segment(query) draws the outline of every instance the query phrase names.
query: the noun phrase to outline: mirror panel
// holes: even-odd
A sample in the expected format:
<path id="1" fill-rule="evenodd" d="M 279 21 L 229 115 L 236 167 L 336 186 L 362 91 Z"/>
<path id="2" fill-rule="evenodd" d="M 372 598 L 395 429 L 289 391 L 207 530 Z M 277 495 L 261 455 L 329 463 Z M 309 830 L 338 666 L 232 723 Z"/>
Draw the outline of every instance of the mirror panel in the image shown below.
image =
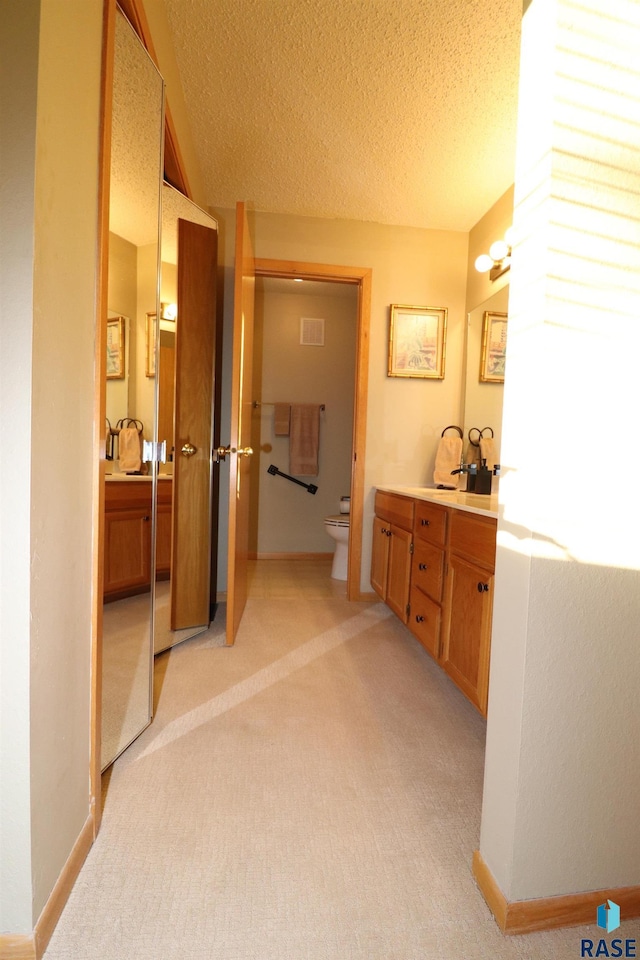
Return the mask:
<path id="1" fill-rule="evenodd" d="M 483 321 L 486 312 L 499 313 L 508 313 L 509 286 L 505 285 L 490 298 L 469 312 L 467 321 L 466 361 L 463 415 L 465 462 L 471 462 L 468 454 L 469 440 L 469 432 L 473 427 L 481 430 L 486 427 L 491 427 L 494 432 L 494 443 L 499 457 L 501 441 L 502 412 L 504 384 L 495 382 L 482 382 L 480 376 L 483 336 Z"/>
<path id="2" fill-rule="evenodd" d="M 102 649 L 102 769 L 106 768 L 150 722 L 152 710 L 152 577 L 153 511 L 155 479 L 140 460 L 140 441 L 153 439 L 155 431 L 155 381 L 145 370 L 148 313 L 155 315 L 158 308 L 158 264 L 164 91 L 162 78 L 125 17 L 117 10 L 115 30 L 110 187 L 108 290 L 107 415 L 112 430 L 107 449 L 112 446 L 113 458 L 105 464 L 104 598 Z"/>

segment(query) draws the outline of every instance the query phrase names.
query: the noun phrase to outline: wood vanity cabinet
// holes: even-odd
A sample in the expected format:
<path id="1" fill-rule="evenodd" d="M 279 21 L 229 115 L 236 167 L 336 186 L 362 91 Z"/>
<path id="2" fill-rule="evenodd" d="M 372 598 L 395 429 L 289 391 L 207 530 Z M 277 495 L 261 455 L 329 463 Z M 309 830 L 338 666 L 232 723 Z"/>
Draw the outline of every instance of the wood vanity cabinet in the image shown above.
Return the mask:
<path id="1" fill-rule="evenodd" d="M 486 716 L 487 709 L 496 540 L 496 520 L 452 509 L 448 559 L 448 568 L 445 605 L 446 612 L 441 655 L 442 666 L 471 701 Z"/>
<path id="2" fill-rule="evenodd" d="M 414 501 L 409 498 L 379 491 L 376 494 L 372 554 L 371 582 L 375 591 L 390 608 L 403 622 L 407 624 L 411 570 L 411 551 L 414 510 Z"/>
<path id="3" fill-rule="evenodd" d="M 376 492 L 371 582 L 377 593 L 409 628 L 422 645 L 441 665 L 460 689 L 485 717 L 487 708 L 496 538 L 496 519 L 452 507 L 381 491 Z"/>
<path id="4" fill-rule="evenodd" d="M 152 505 L 151 501 L 152 485 L 150 481 L 136 481 L 119 480 L 105 482 L 104 589 L 104 601 L 119 599 L 149 590 L 151 579 L 151 553 Z M 169 574 L 170 564 L 171 510 L 171 481 L 160 481 L 158 485 L 157 546 L 157 579 L 166 578 Z"/>

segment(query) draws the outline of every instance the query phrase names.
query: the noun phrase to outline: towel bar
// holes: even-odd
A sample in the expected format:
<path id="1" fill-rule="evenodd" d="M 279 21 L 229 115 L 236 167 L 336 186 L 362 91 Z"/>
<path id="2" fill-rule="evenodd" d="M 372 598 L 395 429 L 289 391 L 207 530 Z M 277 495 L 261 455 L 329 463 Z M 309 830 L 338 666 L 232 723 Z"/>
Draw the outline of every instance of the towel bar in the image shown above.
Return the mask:
<path id="1" fill-rule="evenodd" d="M 270 465 L 267 472 L 272 475 L 279 475 L 297 484 L 302 486 L 310 493 L 315 495 L 318 488 L 315 484 L 307 484 L 279 470 L 278 466 Z"/>

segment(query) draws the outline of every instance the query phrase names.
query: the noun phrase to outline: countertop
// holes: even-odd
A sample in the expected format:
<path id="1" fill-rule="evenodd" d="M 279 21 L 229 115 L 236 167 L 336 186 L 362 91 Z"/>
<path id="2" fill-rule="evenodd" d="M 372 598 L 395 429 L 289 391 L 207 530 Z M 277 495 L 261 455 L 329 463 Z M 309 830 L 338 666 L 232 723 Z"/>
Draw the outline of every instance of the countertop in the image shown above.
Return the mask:
<path id="1" fill-rule="evenodd" d="M 383 485 L 375 487 L 378 490 L 441 504 L 468 512 L 498 519 L 498 497 L 496 493 L 487 496 L 463 491 L 438 489 L 434 487 L 403 486 L 397 485 Z"/>
<path id="2" fill-rule="evenodd" d="M 128 475 L 123 473 L 109 474 L 107 473 L 104 480 L 112 482 L 113 481 L 128 482 L 132 481 L 137 482 L 151 482 L 152 478 L 151 475 Z M 173 479 L 172 475 L 168 474 L 158 474 L 158 480 L 160 481 Z"/>

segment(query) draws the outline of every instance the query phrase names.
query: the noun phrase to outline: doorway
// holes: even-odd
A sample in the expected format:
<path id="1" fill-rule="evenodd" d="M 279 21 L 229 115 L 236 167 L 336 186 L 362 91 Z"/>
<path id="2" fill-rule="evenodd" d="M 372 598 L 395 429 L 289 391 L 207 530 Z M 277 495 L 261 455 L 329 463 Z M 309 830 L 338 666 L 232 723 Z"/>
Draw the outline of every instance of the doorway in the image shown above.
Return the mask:
<path id="1" fill-rule="evenodd" d="M 370 305 L 371 269 L 365 268 L 262 259 L 255 258 L 255 278 L 278 278 L 329 283 L 348 284 L 356 289 L 355 356 L 353 367 L 353 405 L 351 449 L 349 454 L 351 463 L 349 490 L 343 492 L 351 497 L 349 551 L 346 590 L 347 600 L 358 600 L 363 598 L 360 582 L 361 572 L 366 410 Z"/>

